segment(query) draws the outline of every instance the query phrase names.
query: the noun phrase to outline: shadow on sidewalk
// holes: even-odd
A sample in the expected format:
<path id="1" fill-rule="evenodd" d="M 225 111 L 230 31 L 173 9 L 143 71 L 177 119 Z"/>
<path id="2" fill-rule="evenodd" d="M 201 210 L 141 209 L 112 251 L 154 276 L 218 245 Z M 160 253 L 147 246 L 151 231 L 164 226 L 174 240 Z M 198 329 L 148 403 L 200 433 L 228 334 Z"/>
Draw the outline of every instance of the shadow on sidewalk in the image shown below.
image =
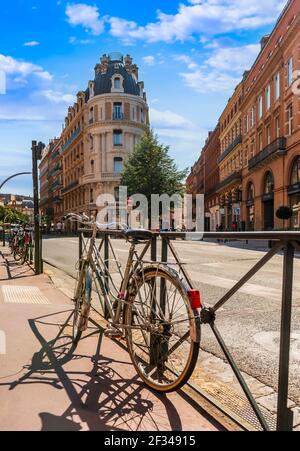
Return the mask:
<path id="1" fill-rule="evenodd" d="M 119 360 L 101 355 L 103 333 L 98 328 L 92 331 L 84 340 L 96 334 L 96 355 L 89 355 L 79 354 L 74 347 L 68 329 L 73 313 L 68 310 L 37 318 L 29 321 L 30 328 L 41 345 L 40 351 L 34 354 L 30 365 L 23 368 L 28 371 L 15 381 L 1 384 L 7 386 L 12 390 L 23 384 L 47 384 L 58 390 L 64 390 L 68 396 L 70 404 L 60 417 L 47 412 L 40 412 L 42 430 L 77 430 L 86 429 L 92 431 L 136 431 L 140 430 L 151 431 L 165 430 L 166 425 L 172 430 L 178 431 L 182 430 L 182 424 L 178 411 L 168 397 L 146 389 L 144 384 L 139 380 L 137 374 L 129 378 L 124 377 L 119 372 L 119 366 L 128 365 L 128 361 Z M 45 328 L 59 328 L 59 332 L 53 340 L 47 341 L 44 335 L 48 334 Z M 77 370 L 86 359 L 93 364 L 90 372 Z M 203 416 L 215 423 L 199 406 L 197 407 Z M 184 398 L 187 403 L 189 397 L 185 394 Z M 191 404 L 195 408 L 193 401 L 190 399 Z"/>

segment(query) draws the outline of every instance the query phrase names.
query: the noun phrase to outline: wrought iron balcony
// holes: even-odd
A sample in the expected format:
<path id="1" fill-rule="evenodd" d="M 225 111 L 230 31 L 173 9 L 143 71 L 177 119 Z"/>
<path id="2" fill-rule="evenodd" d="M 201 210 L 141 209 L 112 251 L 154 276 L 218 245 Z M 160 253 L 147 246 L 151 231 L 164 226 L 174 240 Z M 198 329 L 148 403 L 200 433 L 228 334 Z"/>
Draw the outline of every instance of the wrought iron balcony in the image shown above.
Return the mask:
<path id="1" fill-rule="evenodd" d="M 81 129 L 80 127 L 76 129 L 73 133 L 69 139 L 64 145 L 62 148 L 62 152 L 63 152 L 69 147 L 79 134 L 80 134 Z"/>
<path id="2" fill-rule="evenodd" d="M 278 138 L 267 146 L 261 151 L 259 153 L 249 160 L 248 165 L 248 169 L 250 170 L 263 163 L 271 157 L 273 156 L 280 155 L 284 155 L 286 152 L 286 139 L 285 137 L 281 137 L 279 138 Z"/>
<path id="3" fill-rule="evenodd" d="M 237 145 L 242 143 L 242 136 L 240 133 L 235 139 L 225 150 L 219 157 L 218 159 L 218 163 L 219 163 L 225 159 L 234 149 Z"/>
<path id="4" fill-rule="evenodd" d="M 122 121 L 124 118 L 124 114 L 121 112 L 113 112 L 113 114 L 112 119 L 116 121 Z"/>
<path id="5" fill-rule="evenodd" d="M 240 169 L 239 171 L 235 171 L 235 172 L 231 174 L 219 183 L 218 188 L 217 186 L 218 191 L 223 188 L 235 182 L 241 182 L 242 180 L 242 172 Z"/>
<path id="6" fill-rule="evenodd" d="M 62 194 L 64 194 L 70 191 L 75 188 L 79 185 L 79 181 L 74 181 L 76 182 L 73 182 L 66 187 L 61 190 Z"/>

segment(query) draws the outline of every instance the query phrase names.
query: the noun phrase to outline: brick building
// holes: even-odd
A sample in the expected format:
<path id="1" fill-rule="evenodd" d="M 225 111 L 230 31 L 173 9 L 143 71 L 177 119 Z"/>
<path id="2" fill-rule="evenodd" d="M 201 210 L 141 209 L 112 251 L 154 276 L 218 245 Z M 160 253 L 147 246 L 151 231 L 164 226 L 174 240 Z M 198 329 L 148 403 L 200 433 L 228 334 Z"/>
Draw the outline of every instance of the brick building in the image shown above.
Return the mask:
<path id="1" fill-rule="evenodd" d="M 250 70 L 246 71 L 240 83 L 229 100 L 219 120 L 220 128 L 220 154 L 218 160 L 220 175 L 220 183 L 215 191 L 219 194 L 219 209 L 224 229 L 239 228 L 243 230 L 267 230 L 287 228 L 300 229 L 300 92 L 299 85 L 300 63 L 300 1 L 290 0 L 278 20 L 271 34 L 261 39 L 261 50 Z M 277 218 L 276 211 L 281 206 L 288 206 L 292 208 L 293 216 L 290 221 L 283 221 Z M 195 166 L 189 178 L 189 185 L 193 184 L 191 178 L 198 178 Z M 205 189 L 206 198 L 212 195 Z"/>

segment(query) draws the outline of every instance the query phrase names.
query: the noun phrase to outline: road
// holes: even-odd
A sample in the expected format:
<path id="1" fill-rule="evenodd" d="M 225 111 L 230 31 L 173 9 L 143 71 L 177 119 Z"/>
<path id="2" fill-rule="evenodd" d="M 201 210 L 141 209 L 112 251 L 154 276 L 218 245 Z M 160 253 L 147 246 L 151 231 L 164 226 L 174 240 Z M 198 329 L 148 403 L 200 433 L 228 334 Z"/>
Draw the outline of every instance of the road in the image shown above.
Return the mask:
<path id="1" fill-rule="evenodd" d="M 282 255 L 276 255 L 260 272 L 223 306 L 217 314 L 216 324 L 234 357 L 242 370 L 267 385 L 276 389 L 278 376 L 280 315 L 281 309 L 282 265 L 283 261 Z M 214 305 L 234 284 L 243 275 L 265 254 L 264 250 L 252 250 L 211 242 L 189 242 L 181 241 L 173 242 L 195 285 L 200 289 L 203 303 L 207 306 Z M 300 284 L 300 259 L 296 258 L 295 263 L 293 306 L 293 317 L 290 376 L 291 384 L 289 397 L 299 405 L 300 401 Z M 76 275 L 75 265 L 78 260 L 78 238 L 53 238 L 43 240 L 43 252 L 44 258 L 70 274 Z M 202 337 L 202 349 L 222 358 L 222 352 L 219 348 L 208 326 L 203 326 Z M 113 240 L 114 248 L 120 261 L 124 266 L 129 245 L 120 240 Z"/>

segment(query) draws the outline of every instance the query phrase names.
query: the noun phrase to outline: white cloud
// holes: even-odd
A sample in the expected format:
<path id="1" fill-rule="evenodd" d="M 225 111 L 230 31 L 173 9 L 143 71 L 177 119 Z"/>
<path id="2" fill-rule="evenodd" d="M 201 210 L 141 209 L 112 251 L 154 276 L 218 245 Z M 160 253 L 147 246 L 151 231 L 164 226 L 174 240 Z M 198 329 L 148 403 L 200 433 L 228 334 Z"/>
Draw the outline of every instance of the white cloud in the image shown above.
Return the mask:
<path id="1" fill-rule="evenodd" d="M 251 67 L 254 61 L 259 53 L 260 49 L 260 45 L 254 44 L 244 46 L 227 48 L 222 48 L 218 49 L 207 59 L 206 63 L 215 68 L 223 70 L 232 71 L 240 73 L 247 69 Z"/>
<path id="2" fill-rule="evenodd" d="M 188 120 L 182 116 L 169 110 L 161 111 L 150 107 L 150 117 L 151 123 L 154 127 L 162 129 L 163 128 L 182 128 L 191 127 L 192 123 Z"/>
<path id="3" fill-rule="evenodd" d="M 181 72 L 181 76 L 184 80 L 185 84 L 189 87 L 200 93 L 213 92 L 230 92 L 241 80 L 243 72 L 251 67 L 260 50 L 260 45 L 254 44 L 244 45 L 246 46 L 222 48 L 217 48 L 201 67 L 196 67 L 195 69 L 191 66 L 189 57 L 183 57 L 179 59 L 185 63 L 190 72 Z"/>
<path id="4" fill-rule="evenodd" d="M 98 7 L 89 5 L 82 3 L 76 4 L 67 4 L 66 10 L 67 20 L 70 25 L 77 26 L 79 25 L 82 26 L 93 35 L 100 35 L 104 30 L 104 22 L 100 19 L 100 15 Z"/>
<path id="5" fill-rule="evenodd" d="M 30 42 L 25 42 L 23 45 L 26 47 L 32 47 L 39 46 L 40 44 L 40 42 L 36 41 L 28 41 Z"/>
<path id="6" fill-rule="evenodd" d="M 17 75 L 22 78 L 26 78 L 30 75 L 34 75 L 43 80 L 51 81 L 53 77 L 49 72 L 44 70 L 41 66 L 28 62 L 16 59 L 10 56 L 6 56 L 0 53 L 0 69 L 7 75 Z"/>
<path id="7" fill-rule="evenodd" d="M 75 102 L 75 96 L 71 94 L 64 94 L 60 92 L 52 90 L 44 90 L 46 91 L 41 91 L 41 95 L 45 97 L 50 101 L 54 103 L 62 103 L 71 104 Z"/>
<path id="8" fill-rule="evenodd" d="M 153 66 L 155 62 L 155 57 L 150 55 L 148 56 L 146 56 L 142 58 L 143 61 L 146 65 Z"/>
<path id="9" fill-rule="evenodd" d="M 188 69 L 192 70 L 197 68 L 198 66 L 198 64 L 193 61 L 192 58 L 187 55 L 183 54 L 179 54 L 181 55 L 175 55 L 173 56 L 175 61 L 181 62 L 187 65 Z"/>
<path id="10" fill-rule="evenodd" d="M 240 82 L 240 77 L 230 74 L 231 73 L 220 72 L 216 70 L 206 70 L 202 68 L 195 71 L 187 73 L 182 73 L 180 74 L 184 81 L 187 86 L 200 93 L 215 92 L 231 92 L 234 87 Z"/>
<path id="11" fill-rule="evenodd" d="M 73 36 L 72 35 L 69 39 L 69 43 L 74 45 L 78 44 L 85 45 L 92 44 L 94 41 L 90 39 L 79 39 Z"/>
<path id="12" fill-rule="evenodd" d="M 109 21 L 111 26 L 110 33 L 126 42 L 133 40 L 141 39 L 151 42 L 166 41 L 164 42 L 185 41 L 195 35 L 215 35 L 236 30 L 242 30 L 255 29 L 262 26 L 272 24 L 277 17 L 285 3 L 285 0 L 204 0 L 191 0 L 189 5 L 180 4 L 177 13 L 173 15 L 158 11 L 157 16 L 157 21 L 140 27 L 135 21 L 130 21 L 117 17 L 110 18 Z"/>

